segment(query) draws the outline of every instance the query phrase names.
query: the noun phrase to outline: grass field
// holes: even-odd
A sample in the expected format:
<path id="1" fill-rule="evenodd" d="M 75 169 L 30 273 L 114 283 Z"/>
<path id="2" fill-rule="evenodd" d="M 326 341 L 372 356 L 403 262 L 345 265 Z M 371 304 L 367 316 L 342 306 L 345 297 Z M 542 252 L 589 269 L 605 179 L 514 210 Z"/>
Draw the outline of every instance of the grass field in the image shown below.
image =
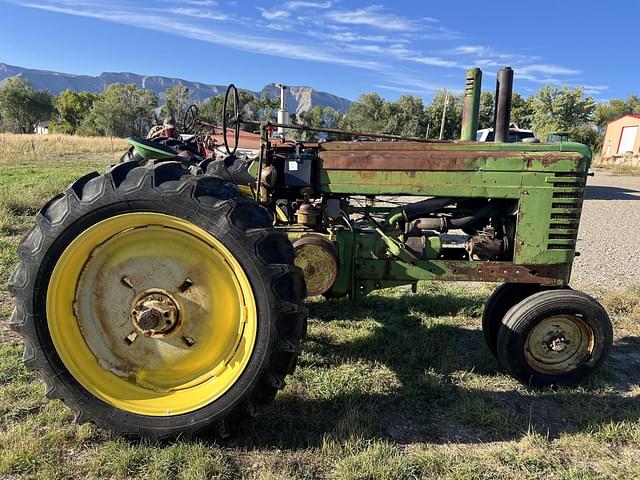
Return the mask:
<path id="1" fill-rule="evenodd" d="M 92 141 L 62 137 L 0 136 L 0 477 L 16 478 L 277 479 L 293 478 L 380 479 L 563 479 L 640 478 L 640 289 L 605 293 L 602 298 L 615 323 L 616 343 L 612 356 L 600 374 L 580 388 L 529 390 L 506 375 L 485 346 L 479 326 L 482 307 L 492 288 L 423 283 L 416 295 L 401 289 L 379 292 L 357 304 L 341 301 L 311 301 L 309 333 L 299 365 L 275 403 L 231 437 L 203 439 L 194 443 L 177 442 L 166 445 L 143 445 L 105 438 L 103 432 L 90 425 L 77 426 L 61 401 L 44 401 L 44 386 L 35 373 L 22 368 L 20 339 L 7 331 L 13 303 L 5 287 L 16 258 L 15 249 L 38 207 L 77 176 L 113 162 L 124 143 L 115 142 L 115 156 L 108 139 Z"/>
<path id="2" fill-rule="evenodd" d="M 625 165 L 615 164 L 607 164 L 599 163 L 597 164 L 593 164 L 594 168 L 602 169 L 610 172 L 615 175 L 640 176 L 640 166 Z"/>

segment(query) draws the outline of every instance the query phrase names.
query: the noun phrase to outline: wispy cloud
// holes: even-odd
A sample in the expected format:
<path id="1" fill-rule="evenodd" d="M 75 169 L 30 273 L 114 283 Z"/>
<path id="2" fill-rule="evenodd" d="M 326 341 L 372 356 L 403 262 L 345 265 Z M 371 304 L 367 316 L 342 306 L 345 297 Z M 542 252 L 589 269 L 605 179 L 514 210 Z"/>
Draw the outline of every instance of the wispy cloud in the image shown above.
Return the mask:
<path id="1" fill-rule="evenodd" d="M 266 7 L 243 8 L 227 0 L 150 0 L 141 5 L 119 0 L 105 2 L 101 0 L 0 0 L 15 3 L 27 7 L 64 14 L 92 18 L 194 39 L 248 52 L 296 60 L 310 61 L 368 70 L 377 87 L 399 92 L 426 93 L 444 87 L 451 89 L 451 85 L 428 82 L 424 78 L 458 78 L 459 70 L 479 65 L 490 76 L 502 65 L 513 65 L 518 79 L 533 84 L 551 83 L 555 84 L 568 83 L 575 84 L 582 72 L 574 68 L 549 62 L 539 56 L 511 51 L 500 51 L 482 42 L 475 44 L 453 29 L 430 17 L 413 17 L 393 12 L 381 5 L 374 4 L 348 9 L 345 0 L 280 0 Z M 608 88 L 604 85 L 585 86 L 587 94 L 600 94 Z"/>
<path id="2" fill-rule="evenodd" d="M 183 0 L 183 3 L 196 6 L 203 6 L 210 7 L 217 6 L 218 2 L 215 0 Z"/>
<path id="3" fill-rule="evenodd" d="M 434 86 L 430 86 L 422 88 L 411 87 L 407 87 L 406 85 L 401 86 L 382 84 L 375 84 L 374 87 L 381 89 L 395 92 L 408 95 L 412 94 L 416 95 L 420 95 L 424 96 L 432 94 L 440 89 Z"/>
<path id="4" fill-rule="evenodd" d="M 328 1 L 323 2 L 303 1 L 289 1 L 285 3 L 285 8 L 292 10 L 305 8 L 312 9 L 327 9 L 332 7 L 334 2 Z"/>
<path id="5" fill-rule="evenodd" d="M 385 12 L 382 6 L 378 5 L 372 5 L 370 6 L 354 10 L 337 10 L 329 13 L 327 17 L 336 23 L 343 24 L 365 26 L 372 27 L 377 29 L 407 32 L 415 31 L 419 30 L 417 21 Z"/>
<path id="6" fill-rule="evenodd" d="M 269 10 L 259 7 L 257 8 L 260 12 L 261 16 L 269 20 L 280 19 L 288 18 L 291 14 L 285 10 Z"/>
<path id="7" fill-rule="evenodd" d="M 521 74 L 533 74 L 538 73 L 546 75 L 576 75 L 582 73 L 578 70 L 572 69 L 556 65 L 542 64 L 531 64 L 533 65 L 528 65 L 520 69 Z"/>
<path id="8" fill-rule="evenodd" d="M 328 34 L 327 38 L 337 41 L 346 43 L 369 42 L 386 42 L 391 41 L 389 37 L 385 35 L 369 35 L 356 33 L 352 31 L 336 31 L 336 32 Z"/>
<path id="9" fill-rule="evenodd" d="M 474 55 L 480 56 L 483 55 L 489 55 L 490 51 L 489 47 L 479 46 L 462 45 L 452 49 L 451 52 L 455 54 Z"/>
<path id="10" fill-rule="evenodd" d="M 458 61 L 446 59 L 434 56 L 426 56 L 417 51 L 409 49 L 403 44 L 393 44 L 389 45 L 373 44 L 351 44 L 344 46 L 347 50 L 361 53 L 376 54 L 380 56 L 431 66 L 451 68 L 468 68 L 463 64 L 459 63 Z"/>
<path id="11" fill-rule="evenodd" d="M 21 3 L 21 5 L 32 8 L 71 15 L 98 19 L 142 28 L 171 33 L 189 38 L 227 46 L 240 50 L 299 60 L 306 60 L 352 66 L 359 68 L 374 70 L 380 68 L 380 64 L 374 61 L 345 57 L 311 45 L 287 43 L 274 43 L 271 39 L 248 34 L 244 32 L 235 33 L 231 30 L 223 31 L 199 26 L 177 20 L 173 17 L 165 17 L 147 12 L 137 12 L 129 10 L 101 10 L 86 8 L 73 8 L 48 4 Z M 268 50 L 262 47 L 269 43 Z"/>
<path id="12" fill-rule="evenodd" d="M 443 59 L 438 57 L 422 56 L 414 56 L 406 58 L 414 62 L 426 65 L 442 67 L 453 68 L 469 68 L 469 66 L 460 63 L 456 61 Z"/>
<path id="13" fill-rule="evenodd" d="M 605 93 L 609 88 L 607 85 L 582 85 L 585 94 L 590 95 L 597 95 L 599 96 Z"/>
<path id="14" fill-rule="evenodd" d="M 576 69 L 554 64 L 542 63 L 543 59 L 540 56 L 500 52 L 488 46 L 482 45 L 461 45 L 449 50 L 450 54 L 462 58 L 466 56 L 467 60 L 465 63 L 483 68 L 496 69 L 507 64 L 513 67 L 519 80 L 524 80 L 538 84 L 558 84 L 567 83 L 560 78 L 581 75 L 581 71 Z"/>
<path id="15" fill-rule="evenodd" d="M 376 87 L 395 92 L 406 94 L 430 95 L 439 90 L 447 90 L 455 92 L 461 91 L 461 86 L 458 81 L 453 83 L 449 82 L 430 81 L 411 73 L 399 71 L 394 72 L 388 71 L 382 73 L 383 81 L 375 85 Z"/>
<path id="16" fill-rule="evenodd" d="M 212 20 L 219 21 L 225 21 L 229 19 L 229 15 L 209 10 L 205 10 L 193 8 L 171 8 L 167 10 L 173 14 L 196 18 Z"/>

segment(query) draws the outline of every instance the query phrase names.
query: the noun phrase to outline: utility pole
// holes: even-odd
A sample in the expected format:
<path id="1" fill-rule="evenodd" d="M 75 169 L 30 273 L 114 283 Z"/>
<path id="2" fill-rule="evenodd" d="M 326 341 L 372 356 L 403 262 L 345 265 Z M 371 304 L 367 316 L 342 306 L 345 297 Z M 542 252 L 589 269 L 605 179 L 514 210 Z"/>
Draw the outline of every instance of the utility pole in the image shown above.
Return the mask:
<path id="1" fill-rule="evenodd" d="M 445 92 L 445 99 L 443 109 L 443 111 L 439 139 L 443 141 L 447 109 L 448 105 L 449 97 L 449 93 L 447 89 Z"/>

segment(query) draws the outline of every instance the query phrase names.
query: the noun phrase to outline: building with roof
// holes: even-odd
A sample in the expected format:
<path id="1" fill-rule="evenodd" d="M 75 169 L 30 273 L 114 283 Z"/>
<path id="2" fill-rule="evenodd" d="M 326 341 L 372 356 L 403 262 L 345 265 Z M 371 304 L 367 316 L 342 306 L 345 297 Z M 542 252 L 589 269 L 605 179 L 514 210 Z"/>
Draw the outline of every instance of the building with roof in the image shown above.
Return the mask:
<path id="1" fill-rule="evenodd" d="M 608 123 L 602 149 L 602 157 L 607 158 L 616 156 L 631 155 L 640 155 L 640 115 L 627 114 L 619 118 Z"/>
<path id="2" fill-rule="evenodd" d="M 39 134 L 48 134 L 49 132 L 49 126 L 50 122 L 48 121 L 40 121 L 35 125 L 34 129 L 34 133 Z"/>

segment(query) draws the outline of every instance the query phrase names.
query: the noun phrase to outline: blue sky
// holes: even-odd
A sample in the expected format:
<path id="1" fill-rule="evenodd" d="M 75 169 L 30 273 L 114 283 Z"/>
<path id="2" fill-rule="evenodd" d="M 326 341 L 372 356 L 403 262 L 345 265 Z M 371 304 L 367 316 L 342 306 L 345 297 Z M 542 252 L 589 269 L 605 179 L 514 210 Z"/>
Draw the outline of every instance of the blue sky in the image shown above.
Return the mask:
<path id="1" fill-rule="evenodd" d="M 104 71 L 127 71 L 150 75 L 164 75 L 215 84 L 234 82 L 243 88 L 258 89 L 271 82 L 310 86 L 352 99 L 365 92 L 376 91 L 391 100 L 405 93 L 429 98 L 436 89 L 462 90 L 465 68 L 479 65 L 485 72 L 485 89 L 492 90 L 498 67 L 511 64 L 516 71 L 516 90 L 527 96 L 545 84 L 584 85 L 586 92 L 599 100 L 639 93 L 636 32 L 640 3 L 635 0 L 609 2 L 555 1 L 518 2 L 510 1 L 433 1 L 279 0 L 251 2 L 222 0 L 149 0 L 145 1 L 59 0 L 0 0 L 0 63 L 80 74 L 96 75 Z"/>

